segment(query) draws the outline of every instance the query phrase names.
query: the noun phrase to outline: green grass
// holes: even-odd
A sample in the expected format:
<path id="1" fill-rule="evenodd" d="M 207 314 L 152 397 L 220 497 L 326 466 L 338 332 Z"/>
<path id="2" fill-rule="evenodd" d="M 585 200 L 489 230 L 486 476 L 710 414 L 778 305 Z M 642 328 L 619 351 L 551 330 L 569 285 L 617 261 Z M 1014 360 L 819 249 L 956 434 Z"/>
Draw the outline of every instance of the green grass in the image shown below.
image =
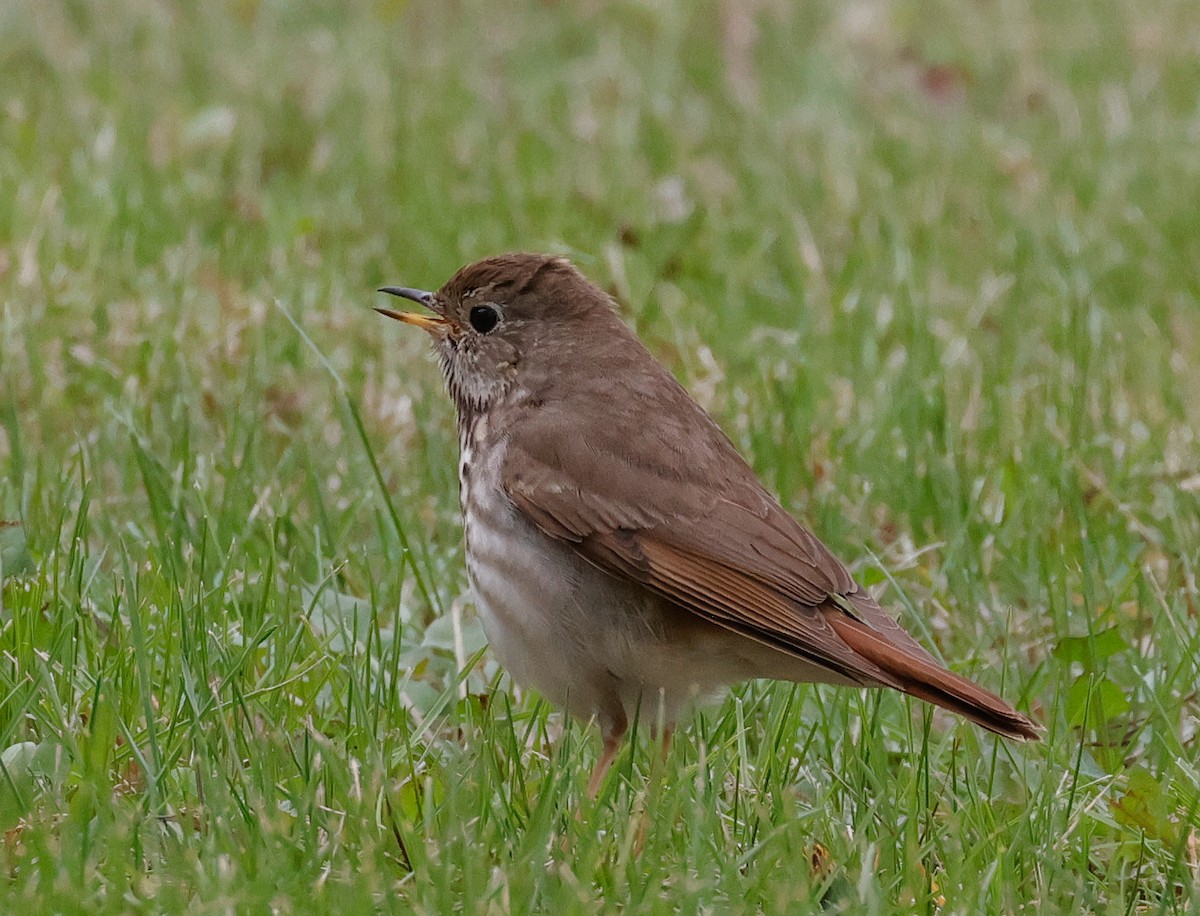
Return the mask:
<path id="1" fill-rule="evenodd" d="M 0 680 L 0 909 L 62 912 L 665 911 L 868 911 L 1172 913 L 1198 910 L 1200 602 L 1200 155 L 1200 23 L 1191 3 L 760 3 L 491 4 L 475 12 L 436 2 L 17 3 L 0 8 L 0 520 Z M 765 479 L 932 648 L 1046 723 L 1044 743 L 1017 747 L 899 696 L 751 683 L 680 731 L 665 767 L 645 734 L 624 753 L 597 804 L 583 793 L 599 740 L 511 687 L 481 646 L 460 554 L 452 410 L 423 339 L 371 313 L 380 283 L 436 286 L 464 261 L 514 248 L 565 252 L 617 297 L 628 320 L 723 424 Z"/>

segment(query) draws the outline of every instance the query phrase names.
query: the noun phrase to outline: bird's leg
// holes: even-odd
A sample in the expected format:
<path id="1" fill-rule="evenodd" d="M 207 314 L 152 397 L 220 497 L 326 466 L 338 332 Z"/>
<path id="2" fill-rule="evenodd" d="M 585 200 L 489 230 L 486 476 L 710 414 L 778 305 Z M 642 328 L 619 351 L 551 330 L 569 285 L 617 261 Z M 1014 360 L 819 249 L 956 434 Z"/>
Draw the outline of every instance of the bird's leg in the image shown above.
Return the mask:
<path id="1" fill-rule="evenodd" d="M 660 724 L 658 733 L 660 740 L 660 764 L 656 767 L 652 767 L 650 781 L 646 792 L 652 797 L 657 790 L 659 782 L 663 775 L 661 771 L 665 768 L 668 757 L 674 729 L 673 725 Z M 634 854 L 640 856 L 643 850 L 649 824 L 648 810 L 644 807 L 639 814 L 639 822 L 633 848 Z"/>
<path id="2" fill-rule="evenodd" d="M 627 729 L 627 721 L 623 711 L 619 715 L 607 721 L 602 721 L 603 743 L 603 750 L 589 780 L 587 789 L 589 798 L 594 801 L 597 797 L 605 776 L 611 766 L 620 747 L 621 741 Z"/>
<path id="3" fill-rule="evenodd" d="M 602 785 L 604 777 L 609 769 L 619 749 L 621 740 L 619 735 L 605 735 L 603 751 L 590 777 L 587 790 L 589 798 L 595 800 Z"/>
<path id="4" fill-rule="evenodd" d="M 651 760 L 650 775 L 650 784 L 651 790 L 661 777 L 668 759 L 675 726 L 660 724 L 655 732 L 660 744 L 658 761 Z"/>

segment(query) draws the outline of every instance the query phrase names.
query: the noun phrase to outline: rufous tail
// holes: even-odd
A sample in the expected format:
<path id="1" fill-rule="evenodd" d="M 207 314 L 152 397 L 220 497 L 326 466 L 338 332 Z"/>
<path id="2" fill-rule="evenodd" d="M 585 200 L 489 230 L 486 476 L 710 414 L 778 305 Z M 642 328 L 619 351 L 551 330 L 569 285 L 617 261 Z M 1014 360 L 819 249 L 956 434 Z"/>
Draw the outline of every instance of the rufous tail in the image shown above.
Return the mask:
<path id="1" fill-rule="evenodd" d="M 855 652 L 890 676 L 896 687 L 906 693 L 956 713 L 993 732 L 1012 738 L 1031 740 L 1041 740 L 1037 725 L 1001 698 L 971 681 L 948 670 L 929 657 L 920 657 L 891 642 L 876 630 L 847 614 L 832 613 L 827 618 L 840 639 Z"/>

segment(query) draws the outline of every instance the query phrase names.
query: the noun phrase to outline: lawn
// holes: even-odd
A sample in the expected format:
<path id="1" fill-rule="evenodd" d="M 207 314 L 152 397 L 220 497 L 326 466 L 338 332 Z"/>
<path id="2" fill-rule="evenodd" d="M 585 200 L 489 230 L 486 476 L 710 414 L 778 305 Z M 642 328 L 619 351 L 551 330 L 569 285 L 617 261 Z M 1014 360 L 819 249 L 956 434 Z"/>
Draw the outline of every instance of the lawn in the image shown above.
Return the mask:
<path id="1" fill-rule="evenodd" d="M 370 0 L 339 3 L 10 0 L 0 11 L 0 909 L 9 912 L 727 912 L 1168 913 L 1200 910 L 1200 626 L 1200 18 L 1187 0 L 931 3 L 908 0 L 456 4 Z M 453 411 L 424 338 L 371 312 L 386 282 L 434 288 L 467 260 L 520 248 L 563 253 L 613 295 L 626 319 L 727 431 L 786 507 L 807 521 L 926 646 L 1044 723 L 1042 743 L 1014 745 L 900 695 L 752 682 L 681 729 L 665 763 L 643 728 L 593 803 L 584 791 L 600 740 L 509 683 L 484 647 L 462 564 Z"/>

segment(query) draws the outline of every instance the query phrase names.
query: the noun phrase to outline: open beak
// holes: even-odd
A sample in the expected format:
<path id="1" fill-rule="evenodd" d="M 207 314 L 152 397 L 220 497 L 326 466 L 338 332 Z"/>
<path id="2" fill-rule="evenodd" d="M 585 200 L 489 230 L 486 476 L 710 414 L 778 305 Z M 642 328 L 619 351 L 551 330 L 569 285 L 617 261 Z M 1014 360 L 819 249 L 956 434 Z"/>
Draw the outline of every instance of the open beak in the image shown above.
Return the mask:
<path id="1" fill-rule="evenodd" d="M 388 308 L 376 307 L 376 311 L 385 316 L 420 328 L 432 334 L 441 335 L 449 328 L 449 322 L 439 316 L 432 316 L 416 313 L 396 311 Z M 377 291 L 413 301 L 432 309 L 435 299 L 434 293 L 413 288 L 389 286 L 381 288 Z"/>

